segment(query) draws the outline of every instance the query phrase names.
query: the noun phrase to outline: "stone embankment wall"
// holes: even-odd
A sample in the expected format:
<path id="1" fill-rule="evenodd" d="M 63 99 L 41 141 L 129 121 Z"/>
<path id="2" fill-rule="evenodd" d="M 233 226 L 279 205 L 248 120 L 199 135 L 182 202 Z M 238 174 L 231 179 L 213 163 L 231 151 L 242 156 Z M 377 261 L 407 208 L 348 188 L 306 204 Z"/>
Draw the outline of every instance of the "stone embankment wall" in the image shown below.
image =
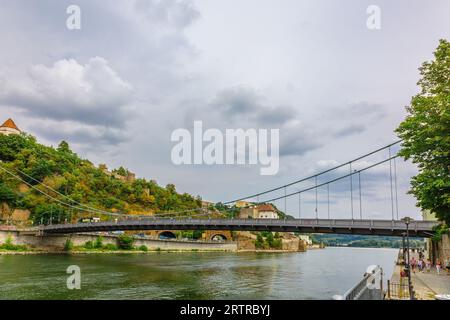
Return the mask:
<path id="1" fill-rule="evenodd" d="M 70 238 L 75 246 L 81 246 L 90 241 L 95 241 L 99 235 L 95 234 L 83 234 L 57 235 L 37 236 L 28 232 L 12 231 L 4 231 L 0 230 L 0 243 L 4 243 L 9 236 L 10 236 L 14 244 L 25 245 L 38 249 L 59 251 L 63 249 L 66 239 Z M 162 250 L 188 250 L 211 251 L 237 251 L 237 244 L 233 242 L 212 242 L 190 241 L 159 240 L 155 239 L 136 239 L 134 243 L 135 246 L 139 246 L 143 245 L 147 246 L 149 250 L 157 250 L 158 248 Z M 110 235 L 101 235 L 103 239 L 103 244 L 117 244 L 117 237 Z"/>
<path id="2" fill-rule="evenodd" d="M 281 250 L 286 251 L 291 251 L 296 252 L 298 251 L 303 252 L 307 250 L 307 246 L 305 242 L 297 237 L 288 233 L 284 233 L 286 234 L 282 234 L 282 246 Z M 247 251 L 256 250 L 255 245 L 256 236 L 250 232 L 245 231 L 236 233 L 237 245 L 238 250 Z"/>

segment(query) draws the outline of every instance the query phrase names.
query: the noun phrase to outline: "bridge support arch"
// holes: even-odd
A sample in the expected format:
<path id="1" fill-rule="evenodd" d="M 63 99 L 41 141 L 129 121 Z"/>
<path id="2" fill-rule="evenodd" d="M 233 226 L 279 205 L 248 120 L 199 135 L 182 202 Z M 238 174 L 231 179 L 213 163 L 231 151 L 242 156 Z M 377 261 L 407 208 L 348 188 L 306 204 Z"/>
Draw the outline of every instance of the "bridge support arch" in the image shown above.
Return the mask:
<path id="1" fill-rule="evenodd" d="M 232 239 L 232 235 L 231 231 L 223 230 L 208 230 L 203 233 L 203 240 L 208 241 L 231 241 Z"/>

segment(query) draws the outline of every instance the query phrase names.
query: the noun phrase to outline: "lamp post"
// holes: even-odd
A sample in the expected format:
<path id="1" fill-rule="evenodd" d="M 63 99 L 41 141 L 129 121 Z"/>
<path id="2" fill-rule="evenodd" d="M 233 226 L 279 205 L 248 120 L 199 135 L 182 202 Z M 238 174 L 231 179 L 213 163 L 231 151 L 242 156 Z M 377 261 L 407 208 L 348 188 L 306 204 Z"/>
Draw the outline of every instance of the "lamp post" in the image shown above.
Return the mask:
<path id="1" fill-rule="evenodd" d="M 406 265 L 406 254 L 405 249 L 406 251 L 405 243 L 405 239 L 406 233 L 402 233 L 402 251 L 403 265 Z"/>
<path id="2" fill-rule="evenodd" d="M 406 239 L 407 259 L 405 267 L 406 271 L 407 269 L 408 281 L 408 286 L 410 298 L 410 300 L 413 300 L 413 291 L 411 279 L 410 260 L 410 256 L 409 237 L 409 224 L 411 223 L 412 219 L 413 218 L 408 217 L 404 217 L 406 218 L 401 219 L 406 225 Z"/>

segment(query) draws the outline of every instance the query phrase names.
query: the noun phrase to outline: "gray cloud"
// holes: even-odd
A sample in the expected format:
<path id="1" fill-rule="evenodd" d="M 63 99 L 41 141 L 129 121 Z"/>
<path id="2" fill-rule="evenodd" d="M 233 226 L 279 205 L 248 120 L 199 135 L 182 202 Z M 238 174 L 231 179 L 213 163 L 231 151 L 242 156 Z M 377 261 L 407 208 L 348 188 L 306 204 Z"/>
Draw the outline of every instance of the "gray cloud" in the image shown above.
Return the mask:
<path id="1" fill-rule="evenodd" d="M 113 126 L 122 127 L 132 114 L 127 106 L 131 101 L 132 86 L 118 76 L 105 59 L 98 57 L 90 59 L 84 66 L 75 60 L 59 60 L 50 67 L 39 65 L 32 66 L 25 77 L 15 81 L 4 79 L 0 84 L 0 103 L 12 105 L 27 112 L 31 116 L 59 120 L 70 120 L 93 125 Z"/>
<path id="2" fill-rule="evenodd" d="M 246 86 L 237 86 L 230 88 L 224 89 L 218 92 L 212 102 L 208 103 L 196 102 L 198 107 L 192 108 L 188 108 L 188 113 L 185 118 L 185 126 L 190 128 L 194 120 L 202 120 L 206 125 L 221 129 L 230 128 L 240 128 L 247 129 L 251 128 L 280 129 L 280 156 L 302 156 L 307 152 L 318 148 L 322 145 L 312 132 L 312 128 L 304 125 L 298 118 L 298 111 L 292 106 L 283 105 L 279 106 L 270 103 L 268 98 L 253 88 Z"/>
<path id="3" fill-rule="evenodd" d="M 141 176 L 158 180 L 162 184 L 174 182 L 179 190 L 201 195 L 207 199 L 218 201 L 253 190 L 258 191 L 288 182 L 314 169 L 318 159 L 335 159 L 340 163 L 395 140 L 394 129 L 405 115 L 404 106 L 417 91 L 418 68 L 424 59 L 430 59 L 438 38 L 450 38 L 448 16 L 450 4 L 447 0 L 435 0 L 432 7 L 422 0 L 380 1 L 383 17 L 382 30 L 368 31 L 365 24 L 367 3 L 354 0 L 345 5 L 322 0 L 307 2 L 288 0 L 280 7 L 273 1 L 250 0 L 241 2 L 193 0 L 135 0 L 113 3 L 97 0 L 77 0 L 82 12 L 82 30 L 72 31 L 65 29 L 66 7 L 74 2 L 69 0 L 53 1 L 4 0 L 0 13 L 0 62 L 1 114 L 20 120 L 19 127 L 53 144 L 65 139 L 77 144 L 76 149 L 83 157 L 106 163 L 111 167 L 125 165 Z M 279 128 L 281 143 L 280 173 L 273 177 L 261 177 L 255 168 L 233 166 L 204 168 L 200 166 L 175 167 L 170 160 L 170 134 L 175 128 L 192 126 L 193 120 L 203 120 L 206 128 Z M 76 81 L 76 72 L 59 77 L 54 63 L 74 60 L 85 76 Z M 86 69 L 93 57 L 101 57 L 107 62 L 94 72 Z M 385 194 L 383 190 L 374 190 L 374 214 L 386 209 L 377 201 Z M 418 212 L 410 195 L 402 199 L 404 212 Z M 33 72 L 33 66 L 43 66 Z"/>
<path id="4" fill-rule="evenodd" d="M 334 133 L 335 138 L 336 137 L 342 137 L 349 136 L 355 134 L 362 133 L 365 129 L 366 128 L 362 125 L 350 125 L 339 130 Z"/>
<path id="5" fill-rule="evenodd" d="M 92 151 L 93 150 L 111 145 L 116 145 L 122 142 L 129 140 L 130 136 L 126 130 L 119 128 L 100 126 L 81 124 L 77 122 L 69 121 L 54 121 L 47 119 L 45 120 L 35 120 L 29 128 L 31 131 L 51 141 L 59 141 L 63 140 L 83 146 L 91 146 Z"/>

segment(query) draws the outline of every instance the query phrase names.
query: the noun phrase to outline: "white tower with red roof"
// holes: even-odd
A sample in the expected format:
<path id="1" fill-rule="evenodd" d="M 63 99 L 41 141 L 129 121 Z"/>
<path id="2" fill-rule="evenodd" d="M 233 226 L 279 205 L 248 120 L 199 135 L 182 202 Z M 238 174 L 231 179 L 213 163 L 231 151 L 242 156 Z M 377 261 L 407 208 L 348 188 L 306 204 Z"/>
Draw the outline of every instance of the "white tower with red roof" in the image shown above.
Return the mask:
<path id="1" fill-rule="evenodd" d="M 4 122 L 0 127 L 0 134 L 6 135 L 15 134 L 20 134 L 21 132 L 21 130 L 19 129 L 11 118 L 10 118 Z"/>

